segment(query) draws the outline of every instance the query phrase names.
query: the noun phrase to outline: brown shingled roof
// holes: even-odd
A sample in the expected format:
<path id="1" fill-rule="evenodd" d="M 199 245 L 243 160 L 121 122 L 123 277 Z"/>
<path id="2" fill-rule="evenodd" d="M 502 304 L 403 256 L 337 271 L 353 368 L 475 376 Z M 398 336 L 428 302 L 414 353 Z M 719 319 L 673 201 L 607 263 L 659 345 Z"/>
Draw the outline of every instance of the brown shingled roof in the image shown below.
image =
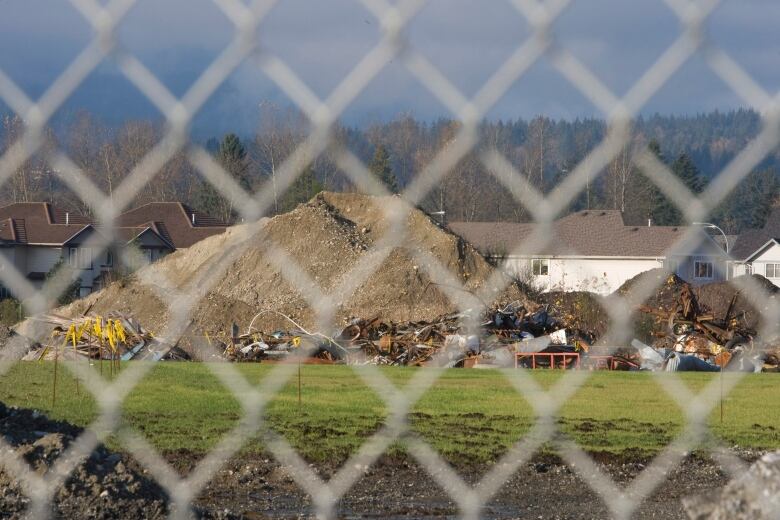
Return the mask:
<path id="1" fill-rule="evenodd" d="M 537 254 L 567 256 L 622 257 L 662 257 L 687 230 L 683 227 L 656 226 L 644 227 L 625 226 L 621 212 L 617 210 L 591 210 L 573 213 L 554 222 L 553 226 L 554 234 L 546 248 L 532 253 Z M 528 239 L 537 225 L 535 224 L 496 222 L 453 222 L 449 226 L 452 231 L 461 236 L 484 253 L 510 253 Z"/>
<path id="2" fill-rule="evenodd" d="M 733 248 L 730 252 L 732 257 L 741 261 L 745 261 L 754 253 L 771 239 L 780 237 L 780 207 L 774 207 L 763 228 L 759 229 L 750 229 L 745 231 L 739 235 Z"/>
<path id="3" fill-rule="evenodd" d="M 41 202 L 32 202 L 30 203 L 14 203 L 0 208 L 0 237 L 20 243 L 31 244 L 62 244 L 81 231 L 91 223 L 89 218 L 74 212 L 69 212 L 55 207 L 49 203 Z"/>
<path id="4" fill-rule="evenodd" d="M 68 212 L 49 203 L 43 202 L 33 202 L 31 203 L 13 203 L 0 208 L 0 242 L 19 244 L 48 244 L 60 246 L 93 224 L 90 217 L 74 212 Z M 171 238 L 164 223 L 151 221 L 150 216 L 159 216 L 160 212 L 148 211 L 148 205 L 137 209 L 138 213 L 147 217 L 137 224 L 124 224 L 118 219 L 116 231 L 118 237 L 130 241 L 148 228 L 152 230 L 173 247 Z M 179 219 L 173 219 L 177 226 L 186 230 L 181 234 L 179 242 L 190 244 L 215 233 L 224 231 L 224 228 L 205 227 L 207 223 L 216 222 L 210 217 L 196 211 L 196 222 L 203 222 L 204 226 L 197 226 L 188 232 L 185 225 L 181 225 L 186 219 L 184 212 L 186 206 L 181 205 L 176 215 Z M 169 203 L 175 205 L 179 203 Z"/>
<path id="5" fill-rule="evenodd" d="M 132 227 L 147 226 L 150 222 L 154 224 L 156 231 L 176 248 L 186 248 L 201 240 L 213 235 L 223 233 L 228 225 L 208 215 L 179 202 L 157 202 L 147 204 L 124 213 L 117 218 L 117 226 Z"/>

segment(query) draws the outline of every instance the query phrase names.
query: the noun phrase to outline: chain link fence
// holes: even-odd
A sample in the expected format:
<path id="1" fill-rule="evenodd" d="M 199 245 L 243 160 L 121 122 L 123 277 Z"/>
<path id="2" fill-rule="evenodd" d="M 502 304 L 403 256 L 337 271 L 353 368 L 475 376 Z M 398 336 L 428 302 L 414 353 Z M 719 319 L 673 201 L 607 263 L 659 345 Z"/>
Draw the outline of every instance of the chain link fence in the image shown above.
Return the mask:
<path id="1" fill-rule="evenodd" d="M 394 5 L 383 0 L 360 0 L 381 25 L 382 37 L 325 100 L 317 97 L 286 63 L 257 45 L 256 35 L 275 1 L 213 0 L 235 27 L 232 40 L 180 99 L 173 95 L 144 64 L 120 44 L 115 35 L 135 0 L 70 0 L 94 29 L 93 39 L 38 100 L 31 99 L 0 69 L 0 98 L 25 121 L 25 132 L 0 158 L 0 183 L 8 182 L 14 171 L 42 147 L 44 128 L 55 113 L 104 60 L 113 60 L 125 76 L 163 114 L 167 124 L 163 138 L 134 168 L 109 201 L 63 151 L 51 152 L 47 158 L 58 177 L 91 208 L 103 230 L 115 230 L 115 219 L 173 155 L 182 150 L 200 174 L 237 208 L 246 223 L 206 274 L 182 288 L 142 269 L 143 282 L 166 304 L 170 318 L 161 336 L 173 343 L 186 332 L 191 310 L 234 260 L 246 252 L 249 236 L 264 236 L 258 219 L 274 208 L 271 190 L 248 194 L 206 151 L 189 140 L 189 124 L 207 100 L 242 62 L 252 59 L 311 121 L 311 132 L 277 172 L 277 189 L 283 193 L 311 159 L 331 146 L 331 127 L 390 61 L 397 60 L 462 123 L 457 135 L 406 187 L 397 202 L 385 208 L 391 231 L 375 243 L 373 250 L 344 278 L 345 284 L 326 293 L 286 252 L 270 243 L 266 257 L 314 309 L 323 328 L 330 326 L 335 303 L 357 290 L 394 248 L 404 245 L 406 215 L 478 143 L 478 124 L 494 105 L 538 60 L 546 60 L 603 113 L 608 123 L 608 134 L 547 197 L 536 189 L 497 151 L 484 152 L 479 159 L 532 215 L 538 228 L 514 253 L 531 252 L 547 245 L 552 223 L 628 142 L 632 121 L 672 75 L 696 54 L 747 104 L 761 111 L 763 129 L 697 197 L 653 155 L 645 152 L 637 159 L 643 170 L 690 222 L 702 221 L 780 141 L 780 113 L 776 95 L 765 91 L 739 64 L 709 39 L 703 27 L 719 1 L 665 0 L 680 20 L 680 34 L 622 98 L 614 93 L 589 68 L 556 39 L 550 27 L 569 5 L 568 0 L 514 0 L 510 2 L 528 22 L 533 31 L 470 99 L 405 39 L 405 29 L 427 2 L 423 0 L 403 0 Z M 256 388 L 230 363 L 208 363 L 208 367 L 242 405 L 243 419 L 183 479 L 142 436 L 119 428 L 122 402 L 155 366 L 149 363 L 134 363 L 111 382 L 81 363 L 66 365 L 91 393 L 100 408 L 98 417 L 43 476 L 33 471 L 1 436 L 2 467 L 15 476 L 31 500 L 30 517 L 48 517 L 56 491 L 101 442 L 114 434 L 170 495 L 172 517 L 188 517 L 194 500 L 224 463 L 260 432 L 272 456 L 291 472 L 297 484 L 312 497 L 317 515 L 333 518 L 339 500 L 390 445 L 398 441 L 456 503 L 463 518 L 474 518 L 514 472 L 546 442 L 554 441 L 561 454 L 603 500 L 614 518 L 629 518 L 691 450 L 712 437 L 707 426 L 707 415 L 742 378 L 740 373 L 726 373 L 696 396 L 674 375 L 658 374 L 658 383 L 685 412 L 686 428 L 626 489 L 616 484 L 579 446 L 556 436 L 559 409 L 591 376 L 589 371 L 569 371 L 547 392 L 522 369 L 502 374 L 533 407 L 536 424 L 473 486 L 466 483 L 427 442 L 409 433 L 408 413 L 443 372 L 434 368 L 417 371 L 405 389 L 399 389 L 375 366 L 353 367 L 356 374 L 382 398 L 389 412 L 385 422 L 329 481 L 323 481 L 284 438 L 264 428 L 264 408 L 294 374 L 294 365 L 278 365 Z M 38 290 L 9 262 L 0 258 L 0 281 L 24 301 L 32 314 L 47 312 L 72 280 L 72 274 L 60 273 Z M 427 251 L 414 251 L 419 264 L 462 310 L 478 308 L 508 282 L 497 273 L 480 294 L 472 295 Z M 338 166 L 363 193 L 386 195 L 386 189 L 350 150 L 339 149 Z M 610 338 L 626 341 L 632 337 L 630 306 L 613 294 L 604 306 L 611 318 Z M 778 323 L 780 308 L 747 282 L 739 287 L 767 309 L 765 323 Z M 744 470 L 743 463 L 725 447 L 715 447 L 713 453 L 727 471 L 735 474 Z M 0 371 L 6 374 L 24 347 L 13 342 L 4 351 Z M 674 253 L 683 254 L 696 242 L 693 228 L 674 245 Z M 90 246 L 103 251 L 118 237 L 110 233 L 93 238 Z M 137 252 L 127 249 L 119 259 L 131 266 L 146 262 Z M 657 287 L 649 281 L 638 292 L 648 298 Z"/>

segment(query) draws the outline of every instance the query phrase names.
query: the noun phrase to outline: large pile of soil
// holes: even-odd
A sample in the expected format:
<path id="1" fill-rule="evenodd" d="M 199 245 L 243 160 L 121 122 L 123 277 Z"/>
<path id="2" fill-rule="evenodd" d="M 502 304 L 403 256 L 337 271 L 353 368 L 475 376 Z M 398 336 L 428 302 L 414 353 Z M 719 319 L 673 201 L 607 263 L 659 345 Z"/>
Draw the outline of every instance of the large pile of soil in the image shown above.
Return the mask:
<path id="1" fill-rule="evenodd" d="M 112 311 L 126 312 L 136 317 L 148 329 L 158 333 L 171 314 L 152 288 L 139 280 L 166 277 L 176 288 L 203 287 L 205 296 L 190 312 L 195 330 L 213 333 L 229 331 L 234 321 L 243 330 L 259 311 L 272 310 L 285 314 L 305 327 L 316 327 L 316 315 L 301 294 L 289 284 L 269 258 L 268 245 L 275 244 L 326 294 L 330 294 L 343 284 L 360 261 L 373 257 L 372 246 L 377 245 L 388 224 L 384 208 L 400 199 L 341 193 L 321 193 L 310 201 L 285 214 L 250 225 L 235 226 L 222 235 L 212 237 L 162 259 L 123 282 L 118 282 L 61 310 L 65 315 L 77 315 L 87 311 L 101 313 Z M 376 269 L 354 292 L 336 303 L 334 328 L 350 317 L 381 317 L 387 320 L 422 320 L 458 310 L 441 286 L 431 280 L 414 251 L 427 251 L 456 279 L 473 292 L 484 286 L 494 270 L 478 252 L 460 238 L 444 230 L 418 209 L 406 208 L 410 211 L 405 223 L 407 236 L 401 247 L 392 248 L 386 258 L 377 262 Z M 266 330 L 291 327 L 289 322 L 275 314 L 265 314 L 254 325 Z M 204 273 L 218 272 L 215 285 L 206 286 Z M 517 294 L 503 295 L 504 299 L 524 297 L 515 290 Z"/>

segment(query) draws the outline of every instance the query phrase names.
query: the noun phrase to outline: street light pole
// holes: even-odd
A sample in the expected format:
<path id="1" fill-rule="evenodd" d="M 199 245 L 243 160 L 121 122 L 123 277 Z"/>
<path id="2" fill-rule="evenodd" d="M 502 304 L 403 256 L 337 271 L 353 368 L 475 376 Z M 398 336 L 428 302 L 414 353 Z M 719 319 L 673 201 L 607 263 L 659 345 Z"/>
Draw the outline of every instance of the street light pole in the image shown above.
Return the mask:
<path id="1" fill-rule="evenodd" d="M 720 232 L 724 239 L 724 249 L 727 256 L 729 252 L 729 247 L 727 235 L 725 233 L 720 227 L 712 223 L 700 222 L 693 222 L 692 225 L 696 225 L 716 230 Z M 729 262 L 726 258 L 726 280 L 730 279 L 729 278 Z"/>
<path id="2" fill-rule="evenodd" d="M 729 252 L 729 246 L 727 236 L 721 228 L 716 225 L 711 223 L 697 222 L 693 222 L 692 225 L 696 225 L 705 227 L 719 231 L 722 235 L 724 239 L 725 253 L 728 254 Z"/>

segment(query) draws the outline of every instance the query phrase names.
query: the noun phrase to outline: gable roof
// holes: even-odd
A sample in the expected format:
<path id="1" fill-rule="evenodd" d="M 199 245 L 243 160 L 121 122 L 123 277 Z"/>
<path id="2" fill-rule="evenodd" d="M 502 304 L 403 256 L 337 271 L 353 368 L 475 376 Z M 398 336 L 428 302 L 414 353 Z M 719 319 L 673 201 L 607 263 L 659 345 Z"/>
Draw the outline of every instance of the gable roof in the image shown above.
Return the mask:
<path id="1" fill-rule="evenodd" d="M 770 238 L 767 242 L 763 244 L 748 256 L 744 261 L 750 262 L 754 261 L 758 257 L 765 253 L 768 249 L 774 245 L 780 245 L 780 239 L 776 238 Z"/>
<path id="2" fill-rule="evenodd" d="M 174 247 L 166 237 L 161 234 L 154 223 L 148 223 L 147 225 L 132 227 L 120 227 L 116 228 L 117 237 L 129 243 L 130 242 L 139 238 L 148 233 L 150 233 L 157 237 L 161 242 L 169 247 L 173 250 Z"/>
<path id="3" fill-rule="evenodd" d="M 15 243 L 30 244 L 44 244 L 61 245 L 90 225 L 90 218 L 75 212 L 69 212 L 45 202 L 26 202 L 24 203 L 13 203 L 0 208 L 0 239 Z"/>
<path id="4" fill-rule="evenodd" d="M 9 245 L 38 245 L 63 246 L 90 229 L 94 229 L 91 218 L 76 212 L 69 212 L 46 202 L 32 202 L 30 203 L 12 203 L 0 208 L 0 244 Z M 137 226 L 123 226 L 119 223 L 116 229 L 117 237 L 129 242 L 146 232 L 151 232 L 158 236 L 163 243 L 174 249 L 163 223 L 150 222 L 148 220 Z M 202 220 L 207 221 L 207 217 L 201 214 Z"/>
<path id="5" fill-rule="evenodd" d="M 780 207 L 774 207 L 762 229 L 749 229 L 740 234 L 731 253 L 736 260 L 745 261 L 751 257 L 770 240 L 776 237 L 780 237 Z"/>
<path id="6" fill-rule="evenodd" d="M 620 210 L 589 210 L 576 212 L 556 220 L 553 224 L 554 235 L 547 246 L 533 254 L 561 256 L 619 257 L 665 257 L 668 251 L 687 231 L 687 227 L 657 226 L 625 226 Z M 538 224 L 532 223 L 481 222 L 453 222 L 449 226 L 452 231 L 461 236 L 484 253 L 504 252 L 509 253 L 528 240 Z"/>
<path id="7" fill-rule="evenodd" d="M 117 219 L 117 225 L 123 227 L 151 227 L 162 237 L 176 248 L 186 248 L 201 240 L 213 235 L 223 233 L 228 225 L 209 215 L 194 209 L 180 202 L 155 202 L 144 205 L 121 214 Z"/>

